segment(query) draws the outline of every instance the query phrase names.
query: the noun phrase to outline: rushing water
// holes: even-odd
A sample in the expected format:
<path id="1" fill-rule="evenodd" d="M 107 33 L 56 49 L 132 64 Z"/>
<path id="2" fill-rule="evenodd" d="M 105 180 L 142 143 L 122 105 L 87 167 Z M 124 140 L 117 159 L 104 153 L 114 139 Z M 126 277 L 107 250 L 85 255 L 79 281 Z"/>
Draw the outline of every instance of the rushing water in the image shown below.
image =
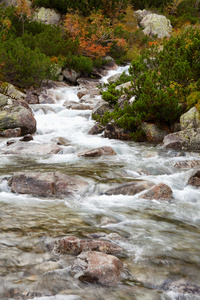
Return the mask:
<path id="1" fill-rule="evenodd" d="M 182 298 L 175 292 L 163 292 L 161 288 L 162 283 L 183 279 L 194 284 L 200 284 L 200 189 L 186 185 L 192 170 L 177 169 L 173 166 L 175 162 L 190 159 L 199 159 L 199 153 L 186 152 L 184 156 L 176 156 L 176 152 L 171 150 L 165 150 L 159 145 L 111 140 L 104 138 L 100 135 L 94 136 L 86 134 L 94 124 L 90 110 L 83 111 L 67 109 L 62 105 L 66 100 L 79 101 L 77 94 L 79 87 L 61 87 L 52 91 L 55 96 L 56 104 L 36 105 L 32 106 L 37 122 L 37 132 L 33 139 L 39 143 L 48 143 L 55 137 L 64 137 L 69 141 L 69 145 L 62 147 L 64 151 L 55 155 L 23 157 L 18 156 L 1 154 L 0 167 L 1 180 L 0 187 L 0 219 L 0 299 L 17 298 L 18 293 L 26 299 L 32 296 L 27 292 L 40 291 L 46 295 L 53 294 L 57 296 L 37 297 L 37 292 L 34 299 L 50 300 L 103 299 L 135 299 L 139 300 L 174 299 L 200 299 L 198 296 L 186 295 Z M 49 241 L 67 235 L 74 235 L 78 237 L 84 237 L 88 234 L 97 233 L 117 233 L 116 242 L 126 251 L 126 256 L 122 258 L 127 270 L 127 277 L 119 286 L 112 288 L 81 283 L 70 276 L 70 266 L 75 257 L 68 255 L 61 259 L 54 257 L 46 247 Z M 5 178 L 17 171 L 26 170 L 49 171 L 58 170 L 66 174 L 77 175 L 89 182 L 89 187 L 84 194 L 71 197 L 51 199 L 20 195 L 11 193 Z M 156 184 L 162 182 L 168 185 L 173 191 L 173 200 L 169 201 L 144 200 L 138 195 L 133 196 L 115 195 L 111 196 L 105 195 L 105 191 L 120 184 L 137 178 L 150 180 Z M 78 153 L 84 150 L 92 149 L 101 146 L 110 146 L 117 152 L 117 156 L 105 156 L 93 158 L 78 157 Z M 114 220 L 106 225 L 101 222 L 104 217 Z M 7 140 L 2 138 L 0 147 L 4 147 Z"/>

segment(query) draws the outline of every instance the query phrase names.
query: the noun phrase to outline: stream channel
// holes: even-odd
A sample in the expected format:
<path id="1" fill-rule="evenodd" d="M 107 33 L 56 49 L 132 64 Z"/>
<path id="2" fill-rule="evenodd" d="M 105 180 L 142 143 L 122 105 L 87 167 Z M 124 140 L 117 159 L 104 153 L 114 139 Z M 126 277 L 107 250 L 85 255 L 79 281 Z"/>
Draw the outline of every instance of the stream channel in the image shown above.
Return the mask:
<path id="1" fill-rule="evenodd" d="M 104 299 L 108 300 L 121 299 L 151 300 L 164 299 L 200 299 L 200 296 L 187 294 L 181 295 L 176 291 L 166 291 L 162 289 L 163 284 L 183 280 L 190 283 L 199 285 L 200 281 L 200 190 L 186 184 L 192 170 L 175 168 L 174 163 L 185 160 L 199 160 L 199 152 L 184 152 L 182 157 L 175 150 L 163 149 L 161 144 L 138 143 L 131 141 L 122 141 L 104 138 L 101 134 L 89 136 L 88 132 L 95 123 L 91 118 L 92 110 L 75 110 L 64 108 L 63 103 L 68 99 L 78 102 L 77 94 L 79 86 L 70 87 L 66 85 L 51 90 L 55 97 L 56 104 L 40 104 L 30 105 L 37 121 L 37 131 L 34 137 L 34 141 L 40 143 L 49 143 L 54 137 L 63 137 L 69 141 L 69 145 L 62 147 L 62 153 L 45 156 L 26 156 L 1 154 L 0 167 L 1 180 L 0 187 L 0 299 L 68 300 L 76 300 L 81 299 L 94 300 Z M 119 258 L 124 264 L 127 271 L 127 277 L 116 286 L 112 287 L 81 282 L 70 275 L 70 266 L 76 258 L 70 254 L 60 258 L 55 258 L 45 246 L 49 241 L 69 235 L 84 238 L 93 233 L 112 234 L 115 238 L 115 242 L 124 249 L 126 256 Z M 11 193 L 6 178 L 19 171 L 57 171 L 84 179 L 90 184 L 83 194 L 67 197 L 45 198 Z M 141 199 L 139 193 L 133 196 L 121 195 L 106 195 L 105 191 L 122 183 L 130 182 L 136 179 L 150 180 L 156 184 L 162 182 L 168 185 L 173 191 L 173 200 L 169 201 Z M 117 155 L 91 158 L 78 156 L 77 153 L 103 146 L 110 146 L 116 151 Z M 5 146 L 8 139 L 1 138 L 0 143 L 0 149 Z M 103 80 L 122 69 L 110 72 Z"/>

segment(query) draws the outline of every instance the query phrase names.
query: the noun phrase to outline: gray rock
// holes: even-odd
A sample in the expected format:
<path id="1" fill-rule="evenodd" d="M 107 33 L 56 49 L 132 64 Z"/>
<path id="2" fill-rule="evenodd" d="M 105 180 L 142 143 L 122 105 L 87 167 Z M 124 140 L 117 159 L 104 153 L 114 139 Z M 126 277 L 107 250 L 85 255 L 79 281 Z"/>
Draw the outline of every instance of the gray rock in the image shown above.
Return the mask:
<path id="1" fill-rule="evenodd" d="M 109 83 L 113 83 L 119 79 L 122 74 L 123 73 L 117 73 L 111 76 L 107 79 Z"/>
<path id="2" fill-rule="evenodd" d="M 41 22 L 47 24 L 51 24 L 51 25 L 55 24 L 56 25 L 60 22 L 61 18 L 59 14 L 55 12 L 55 10 L 47 8 L 42 7 L 40 8 L 34 12 L 33 19 L 35 21 Z"/>
<path id="3" fill-rule="evenodd" d="M 141 127 L 145 134 L 147 138 L 147 141 L 154 142 L 162 142 L 164 138 L 168 133 L 160 128 L 157 124 L 143 122 L 141 125 Z"/>
<path id="4" fill-rule="evenodd" d="M 120 282 L 121 276 L 123 269 L 123 264 L 117 257 L 103 253 L 99 252 L 91 251 L 87 251 L 81 253 L 74 262 L 71 269 L 71 272 L 74 277 L 82 281 L 92 283 L 97 283 L 110 286 L 115 286 Z"/>
<path id="5" fill-rule="evenodd" d="M 163 141 L 163 147 L 165 148 L 169 148 L 183 150 L 200 150 L 200 128 L 198 129 L 188 129 L 174 133 L 170 134 L 166 136 L 165 137 Z"/>
<path id="6" fill-rule="evenodd" d="M 0 129 L 3 130 L 9 129 L 20 128 L 21 130 L 21 134 L 29 134 L 35 133 L 36 129 L 36 121 L 27 103 L 23 100 L 19 101 L 14 99 L 12 99 L 7 96 L 0 94 Z"/>
<path id="7" fill-rule="evenodd" d="M 172 32 L 172 27 L 169 19 L 168 19 L 164 16 L 153 13 L 150 13 L 145 16 L 140 23 L 140 25 L 144 28 L 143 32 L 147 35 L 158 36 L 158 38 L 169 37 L 171 32 Z"/>
<path id="8" fill-rule="evenodd" d="M 106 127 L 104 133 L 104 137 L 112 139 L 127 140 L 131 140 L 132 138 L 131 133 L 124 129 L 120 128 L 115 124 L 112 122 L 110 122 Z"/>
<path id="9" fill-rule="evenodd" d="M 102 133 L 105 129 L 105 126 L 103 126 L 98 123 L 99 124 L 95 124 L 89 131 L 88 134 L 94 135 Z"/>
<path id="10" fill-rule="evenodd" d="M 152 12 L 147 10 L 143 9 L 145 10 L 138 10 L 134 12 L 134 15 L 137 19 L 139 24 L 141 22 L 143 18 L 147 16 L 147 15 L 151 13 Z"/>
<path id="11" fill-rule="evenodd" d="M 79 78 L 81 74 L 80 72 L 76 72 L 76 71 L 72 69 L 73 70 L 70 70 L 67 68 L 63 70 L 62 73 L 65 79 L 73 83 L 76 83 L 78 78 Z"/>
<path id="12" fill-rule="evenodd" d="M 112 109 L 110 105 L 108 104 L 110 103 L 104 102 L 103 103 L 93 110 L 93 114 L 94 116 L 99 115 L 102 117 L 104 113 L 108 111 L 112 111 Z"/>
<path id="13" fill-rule="evenodd" d="M 180 279 L 180 280 L 166 282 L 162 285 L 162 289 L 166 291 L 173 291 L 182 294 L 200 295 L 200 286 L 197 285 L 193 283 L 189 282 L 184 279 Z M 180 299 L 182 299 L 181 297 Z M 192 299 L 194 299 L 193 297 Z"/>
<path id="14" fill-rule="evenodd" d="M 195 129 L 200 128 L 200 115 L 196 108 L 197 107 L 194 107 L 180 117 L 181 130 L 190 129 Z"/>

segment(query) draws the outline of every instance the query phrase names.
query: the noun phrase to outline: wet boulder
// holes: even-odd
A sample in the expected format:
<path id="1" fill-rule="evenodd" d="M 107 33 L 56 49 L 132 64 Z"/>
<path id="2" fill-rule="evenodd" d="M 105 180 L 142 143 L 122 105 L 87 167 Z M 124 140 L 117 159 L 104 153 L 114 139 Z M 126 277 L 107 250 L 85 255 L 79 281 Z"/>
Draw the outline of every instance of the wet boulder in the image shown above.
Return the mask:
<path id="1" fill-rule="evenodd" d="M 154 187 L 154 183 L 149 181 L 141 180 L 136 180 L 130 183 L 124 184 L 123 184 L 115 188 L 110 189 L 104 194 L 109 195 L 120 195 L 118 194 L 127 195 L 134 195 L 152 187 L 153 185 Z"/>
<path id="2" fill-rule="evenodd" d="M 116 244 L 112 242 L 107 240 L 95 239 L 80 239 L 76 237 L 72 236 L 68 236 L 66 237 L 61 239 L 55 242 L 54 249 L 55 252 L 63 254 L 68 253 L 72 254 L 77 255 L 84 251 L 97 251 L 109 254 L 114 254 L 116 255 L 122 253 L 122 249 Z"/>
<path id="3" fill-rule="evenodd" d="M 140 196 L 144 199 L 148 199 L 151 200 L 155 199 L 156 200 L 171 200 L 173 196 L 173 193 L 170 187 L 163 183 L 159 183 L 158 185 L 155 185 L 152 187 L 147 191 L 143 194 Z"/>
<path id="4" fill-rule="evenodd" d="M 123 264 L 117 257 L 103 253 L 99 252 L 91 251 L 85 251 L 80 254 L 74 262 L 71 269 L 72 276 L 80 280 L 85 282 L 101 284 L 111 286 L 117 285 L 120 281 L 122 276 L 123 268 Z"/>
<path id="5" fill-rule="evenodd" d="M 102 147 L 90 150 L 85 152 L 78 155 L 80 158 L 80 156 L 87 157 L 95 157 L 107 155 L 115 155 L 117 154 L 111 147 L 107 146 L 103 147 Z"/>
<path id="6" fill-rule="evenodd" d="M 1 148 L 0 151 L 4 153 L 5 154 L 13 154 L 18 156 L 27 155 L 35 156 L 36 155 L 46 155 L 57 154 L 60 150 L 61 152 L 62 148 L 54 143 L 49 143 L 41 144 L 34 142 L 30 141 L 32 142 L 28 143 L 24 141 L 17 141 L 17 142 L 10 144 L 9 144 L 5 147 Z"/>
<path id="7" fill-rule="evenodd" d="M 84 181 L 75 177 L 63 174 L 59 172 L 47 172 L 43 173 L 37 172 L 20 172 L 14 174 L 8 182 L 11 188 L 11 192 L 22 194 L 30 194 L 34 196 L 44 196 L 42 197 L 51 196 L 55 196 L 70 195 L 77 192 L 81 192 L 88 184 Z"/>
<path id="8" fill-rule="evenodd" d="M 35 133 L 36 129 L 36 121 L 28 105 L 24 100 L 20 100 L 12 99 L 8 96 L 1 94 L 0 95 L 0 130 L 3 131 L 10 129 L 20 128 L 21 130 L 21 135 L 27 134 L 30 133 L 30 134 Z"/>
<path id="9" fill-rule="evenodd" d="M 189 181 L 188 179 L 188 184 L 193 186 L 200 187 L 200 167 L 198 167 L 195 169 L 194 170 L 190 176 Z"/>
<path id="10" fill-rule="evenodd" d="M 200 128 L 196 129 L 188 129 L 173 133 L 166 136 L 165 137 L 163 141 L 163 147 L 165 148 L 169 148 L 183 150 L 200 150 Z"/>

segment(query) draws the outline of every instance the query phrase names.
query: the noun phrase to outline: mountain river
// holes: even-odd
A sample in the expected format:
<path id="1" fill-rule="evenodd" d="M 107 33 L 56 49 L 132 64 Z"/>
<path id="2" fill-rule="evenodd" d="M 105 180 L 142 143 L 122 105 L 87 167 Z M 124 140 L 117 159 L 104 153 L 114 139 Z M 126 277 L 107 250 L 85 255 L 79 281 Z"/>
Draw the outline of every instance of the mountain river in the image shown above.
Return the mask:
<path id="1" fill-rule="evenodd" d="M 181 280 L 195 285 L 200 285 L 200 190 L 186 184 L 192 170 L 175 168 L 174 163 L 185 160 L 199 160 L 199 152 L 187 152 L 177 155 L 177 150 L 163 149 L 161 144 L 138 143 L 131 141 L 122 141 L 104 138 L 101 134 L 89 136 L 88 132 L 95 123 L 91 117 L 92 110 L 76 110 L 68 109 L 62 104 L 68 99 L 79 103 L 77 95 L 80 86 L 70 87 L 66 85 L 51 90 L 55 97 L 56 104 L 40 104 L 30 105 L 37 121 L 37 131 L 34 137 L 34 141 L 40 143 L 47 143 L 56 137 L 63 137 L 69 141 L 69 145 L 63 146 L 61 153 L 44 156 L 26 156 L 1 154 L 0 169 L 0 299 L 71 300 L 85 299 L 90 300 L 96 300 L 133 299 L 137 300 L 200 299 L 200 295 L 180 294 L 175 290 L 164 290 L 162 286 Z M 85 238 L 88 234 L 112 234 L 117 244 L 123 248 L 126 255 L 120 258 L 126 269 L 127 275 L 116 287 L 111 287 L 81 282 L 71 276 L 70 267 L 75 257 L 70 255 L 60 258 L 55 257 L 45 246 L 50 241 L 68 235 Z M 6 178 L 19 171 L 56 171 L 85 179 L 89 184 L 84 193 L 68 197 L 43 198 L 11 193 Z M 173 191 L 173 197 L 172 201 L 142 199 L 139 194 L 133 196 L 121 195 L 106 195 L 105 191 L 122 183 L 130 182 L 136 179 L 150 180 L 156 184 L 162 182 L 168 185 Z M 77 153 L 103 146 L 110 146 L 116 151 L 117 155 L 91 158 L 79 157 Z M 8 139 L 1 138 L 0 143 L 0 149 L 5 146 Z M 105 82 L 107 77 L 121 70 L 112 71 L 101 80 Z"/>

